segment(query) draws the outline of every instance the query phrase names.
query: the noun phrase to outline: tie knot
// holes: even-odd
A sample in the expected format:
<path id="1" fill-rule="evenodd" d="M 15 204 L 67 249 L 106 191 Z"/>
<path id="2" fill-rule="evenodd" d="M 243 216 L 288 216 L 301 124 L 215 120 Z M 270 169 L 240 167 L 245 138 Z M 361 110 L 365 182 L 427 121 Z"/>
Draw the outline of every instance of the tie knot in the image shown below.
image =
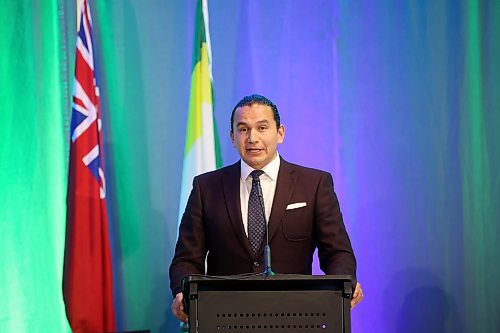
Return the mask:
<path id="1" fill-rule="evenodd" d="M 261 170 L 255 170 L 250 173 L 250 176 L 251 174 L 253 180 L 259 179 L 260 175 L 261 175 L 265 172 Z"/>

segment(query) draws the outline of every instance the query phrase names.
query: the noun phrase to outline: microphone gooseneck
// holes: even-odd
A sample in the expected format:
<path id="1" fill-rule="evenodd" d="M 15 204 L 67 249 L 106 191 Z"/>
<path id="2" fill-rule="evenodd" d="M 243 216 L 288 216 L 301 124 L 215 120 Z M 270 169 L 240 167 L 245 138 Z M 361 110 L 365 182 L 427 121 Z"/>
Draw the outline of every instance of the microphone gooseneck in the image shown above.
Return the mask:
<path id="1" fill-rule="evenodd" d="M 257 184 L 258 194 L 259 200 L 263 215 L 266 227 L 266 242 L 264 250 L 264 275 L 268 276 L 272 275 L 276 275 L 275 274 L 272 270 L 271 255 L 271 250 L 269 244 L 269 227 L 268 222 L 266 218 L 265 205 L 264 203 L 262 189 L 260 184 L 260 180 L 257 176 L 256 180 Z"/>

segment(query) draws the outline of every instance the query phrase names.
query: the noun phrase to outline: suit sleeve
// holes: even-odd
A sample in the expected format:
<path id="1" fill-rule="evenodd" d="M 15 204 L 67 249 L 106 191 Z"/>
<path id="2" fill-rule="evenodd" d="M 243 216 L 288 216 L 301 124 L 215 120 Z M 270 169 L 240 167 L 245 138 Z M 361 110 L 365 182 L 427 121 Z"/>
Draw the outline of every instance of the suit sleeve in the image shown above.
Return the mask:
<path id="1" fill-rule="evenodd" d="M 344 224 L 338 200 L 334 190 L 332 176 L 328 173 L 323 173 L 317 189 L 315 205 L 315 233 L 318 250 L 318 255 L 321 269 L 327 274 L 331 274 L 352 275 L 356 280 L 356 261 L 349 237 Z"/>
<path id="2" fill-rule="evenodd" d="M 202 197 L 198 177 L 195 177 L 193 181 L 193 188 L 189 197 L 179 228 L 179 234 L 173 259 L 169 270 L 170 286 L 173 296 L 182 291 L 182 279 L 186 276 L 192 274 L 204 274 L 205 270 L 205 259 L 207 251 L 206 246 L 206 238 L 203 217 L 203 212 Z"/>

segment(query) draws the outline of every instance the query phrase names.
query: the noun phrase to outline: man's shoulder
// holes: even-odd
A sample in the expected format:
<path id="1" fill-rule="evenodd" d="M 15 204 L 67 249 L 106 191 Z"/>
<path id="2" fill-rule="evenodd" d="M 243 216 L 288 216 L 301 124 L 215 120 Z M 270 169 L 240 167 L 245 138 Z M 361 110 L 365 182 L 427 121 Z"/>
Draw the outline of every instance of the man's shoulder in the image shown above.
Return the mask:
<path id="1" fill-rule="evenodd" d="M 320 177 L 329 176 L 331 177 L 331 174 L 329 172 L 315 168 L 310 167 L 293 163 L 286 161 L 282 158 L 281 162 L 284 169 L 294 173 L 297 175 L 308 175 Z"/>
<path id="2" fill-rule="evenodd" d="M 240 166 L 240 165 L 239 161 L 235 163 L 212 171 L 211 171 L 201 174 L 195 177 L 198 181 L 208 181 L 218 179 L 225 176 L 231 175 L 235 175 L 239 174 Z"/>

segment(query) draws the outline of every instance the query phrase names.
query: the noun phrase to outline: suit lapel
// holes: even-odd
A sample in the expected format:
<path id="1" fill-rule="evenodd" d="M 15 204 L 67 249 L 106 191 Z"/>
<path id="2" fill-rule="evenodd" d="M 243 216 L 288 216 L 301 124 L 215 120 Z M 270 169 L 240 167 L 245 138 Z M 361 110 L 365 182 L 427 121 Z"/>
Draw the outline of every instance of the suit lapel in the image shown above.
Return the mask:
<path id="1" fill-rule="evenodd" d="M 296 178 L 294 175 L 294 170 L 292 165 L 281 158 L 280 167 L 278 174 L 276 189 L 274 197 L 273 204 L 269 221 L 269 240 L 271 240 L 277 230 L 286 210 L 286 207 L 289 202 L 295 186 Z"/>
<path id="2" fill-rule="evenodd" d="M 253 256 L 252 253 L 251 247 L 245 232 L 241 215 L 240 188 L 241 169 L 240 162 L 238 162 L 227 168 L 222 180 L 224 197 L 229 217 L 235 233 L 238 239 L 250 256 Z"/>

